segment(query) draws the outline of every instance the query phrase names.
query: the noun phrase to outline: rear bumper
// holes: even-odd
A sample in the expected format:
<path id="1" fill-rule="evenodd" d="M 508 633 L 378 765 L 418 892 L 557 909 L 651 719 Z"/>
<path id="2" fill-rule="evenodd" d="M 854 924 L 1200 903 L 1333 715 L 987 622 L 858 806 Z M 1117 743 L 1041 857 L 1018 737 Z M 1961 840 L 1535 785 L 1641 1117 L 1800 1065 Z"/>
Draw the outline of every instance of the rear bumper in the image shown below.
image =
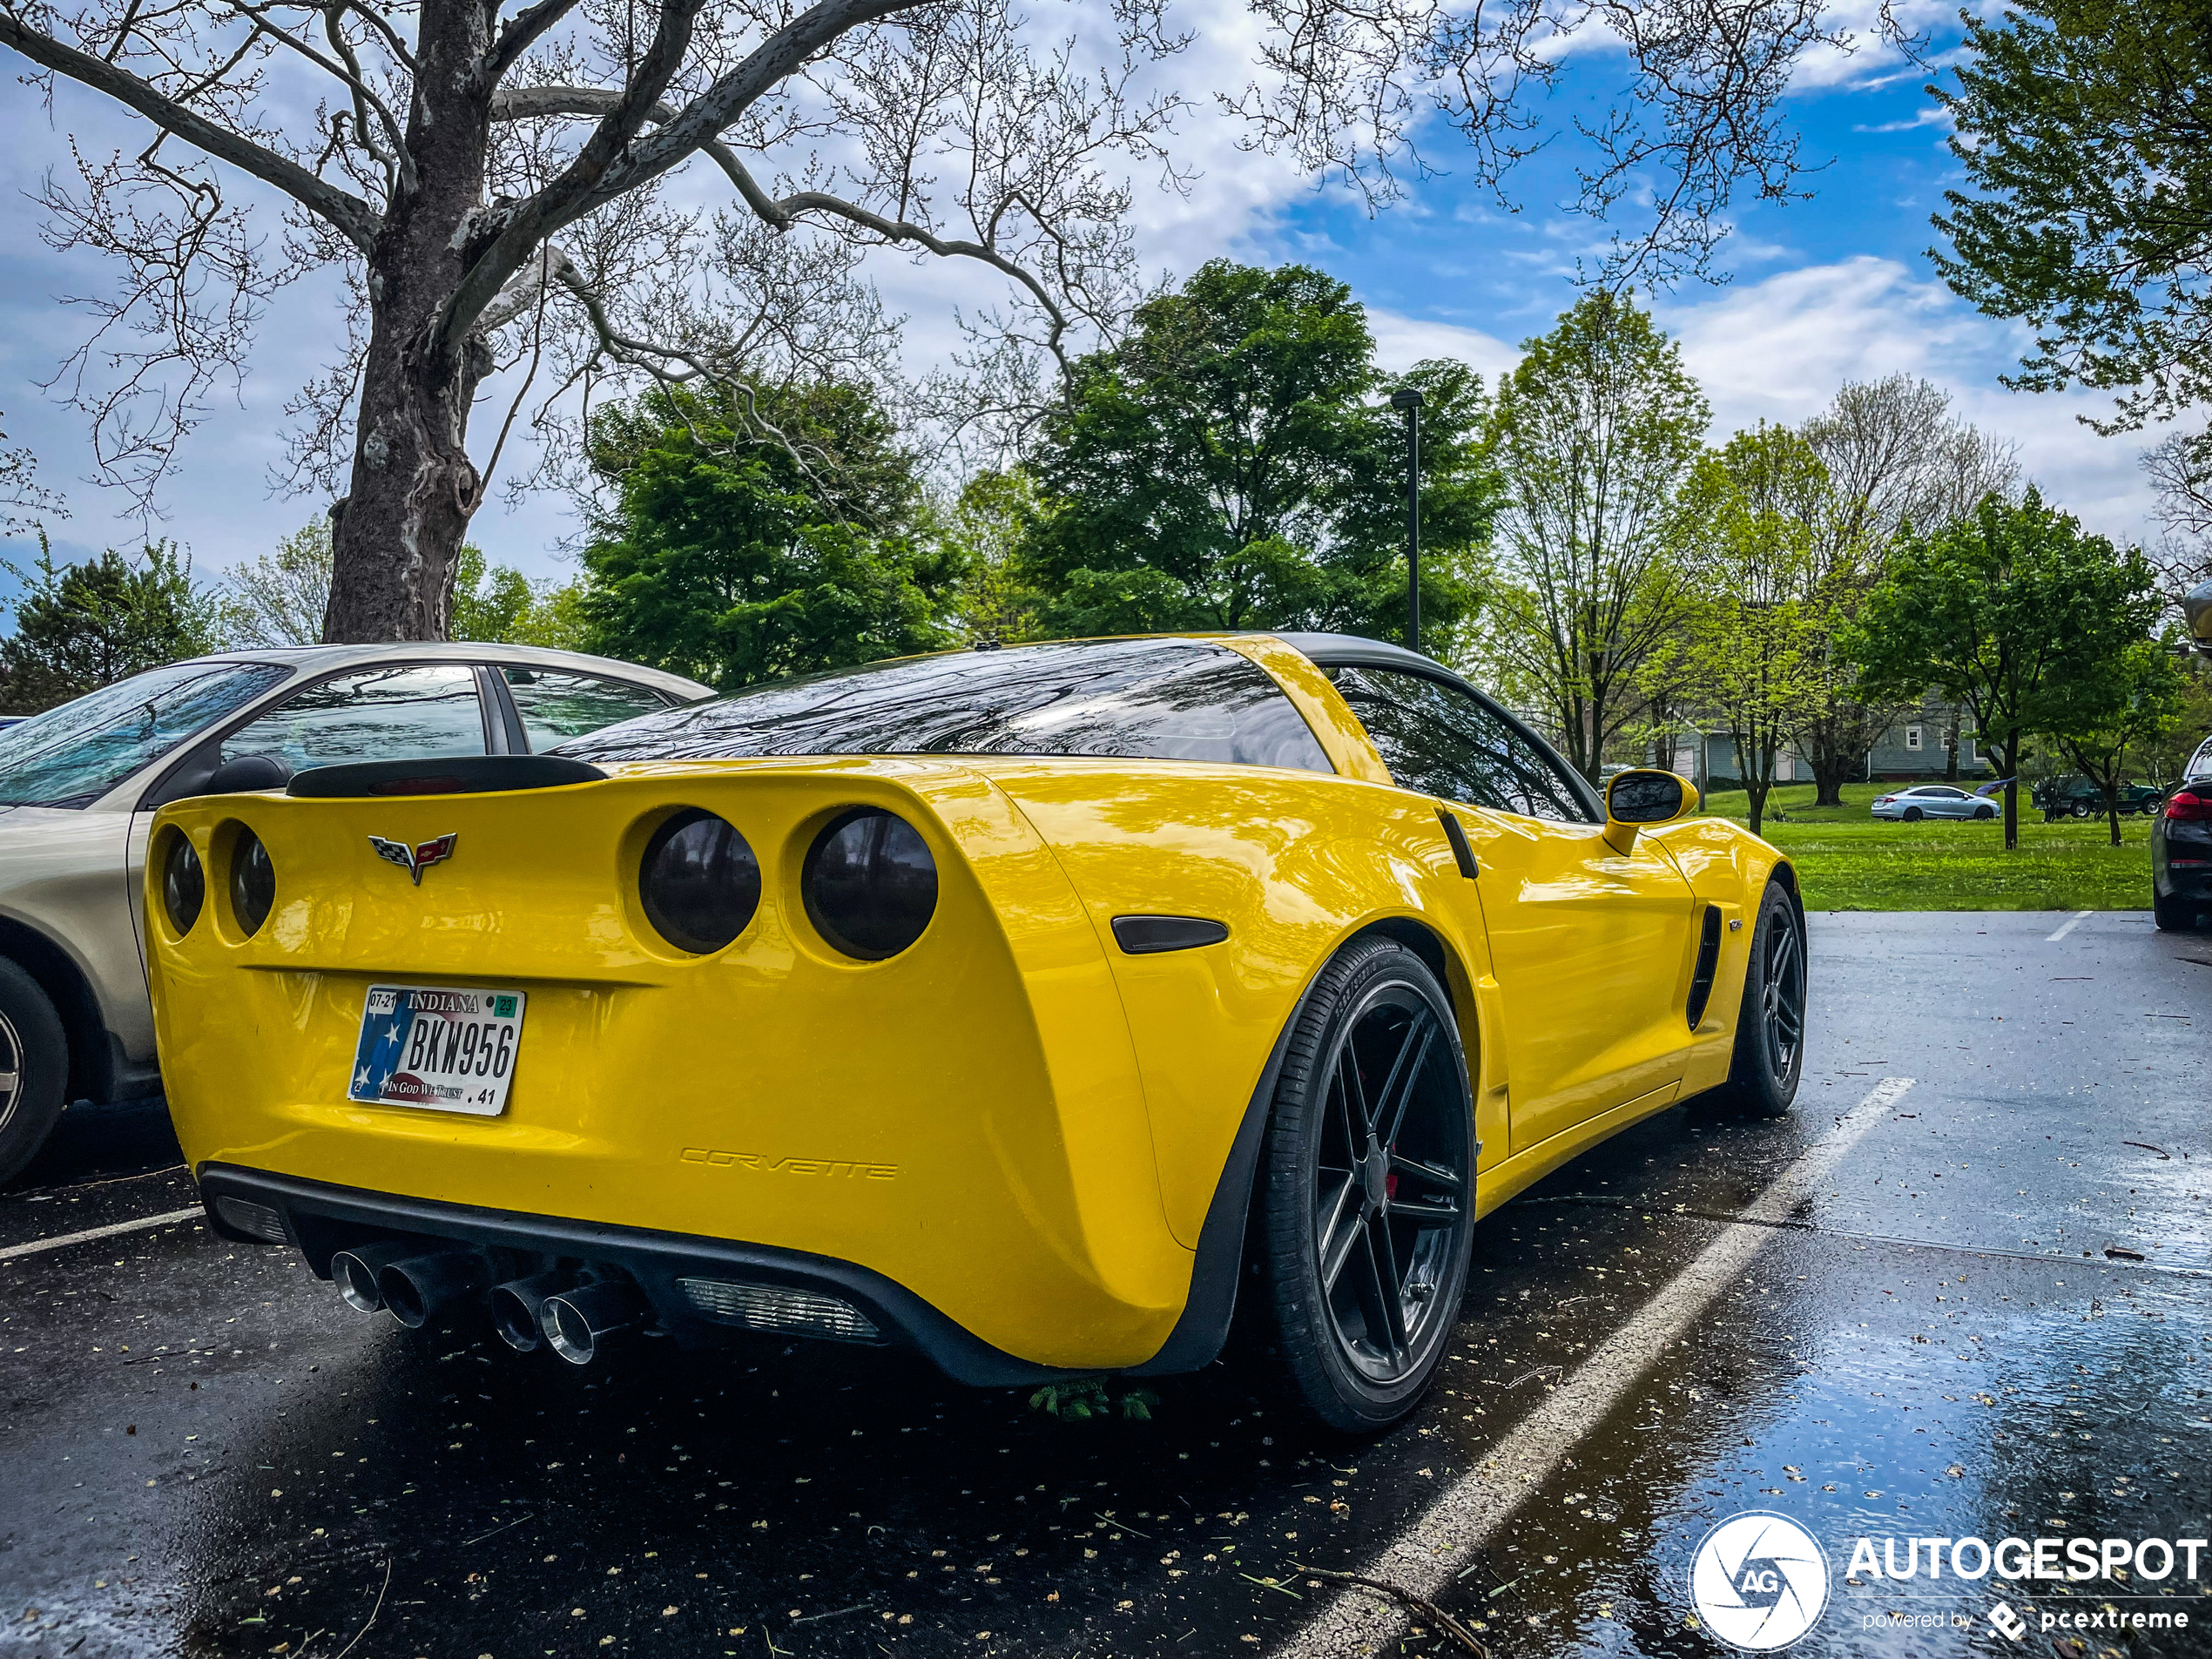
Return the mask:
<path id="1" fill-rule="evenodd" d="M 792 1250 L 386 1194 L 220 1163 L 208 1163 L 197 1174 L 212 1230 L 239 1242 L 265 1244 L 272 1241 L 241 1231 L 219 1213 L 217 1199 L 236 1198 L 275 1211 L 319 1277 L 330 1278 L 332 1257 L 340 1250 L 381 1238 L 469 1247 L 492 1251 L 503 1274 L 536 1271 L 550 1258 L 617 1271 L 634 1282 L 651 1303 L 659 1328 L 689 1346 L 713 1345 L 745 1330 L 701 1312 L 678 1281 L 699 1278 L 805 1291 L 836 1298 L 860 1311 L 881 1335 L 883 1344 L 921 1352 L 956 1381 L 974 1386 L 1012 1386 L 1078 1373 L 1021 1359 L 994 1347 L 906 1288 L 867 1267 Z"/>

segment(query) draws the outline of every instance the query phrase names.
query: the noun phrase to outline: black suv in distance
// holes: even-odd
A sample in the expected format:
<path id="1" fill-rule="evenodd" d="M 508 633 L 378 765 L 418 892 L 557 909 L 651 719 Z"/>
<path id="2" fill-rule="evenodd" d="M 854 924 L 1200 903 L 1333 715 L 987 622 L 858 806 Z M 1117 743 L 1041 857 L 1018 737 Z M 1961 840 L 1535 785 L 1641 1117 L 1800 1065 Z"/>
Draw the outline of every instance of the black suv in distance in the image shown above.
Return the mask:
<path id="1" fill-rule="evenodd" d="M 2195 752 L 2181 783 L 2168 798 L 2151 830 L 2151 849 L 2154 912 L 2159 929 L 2179 932 L 2197 927 L 2212 910 L 2212 738 Z"/>

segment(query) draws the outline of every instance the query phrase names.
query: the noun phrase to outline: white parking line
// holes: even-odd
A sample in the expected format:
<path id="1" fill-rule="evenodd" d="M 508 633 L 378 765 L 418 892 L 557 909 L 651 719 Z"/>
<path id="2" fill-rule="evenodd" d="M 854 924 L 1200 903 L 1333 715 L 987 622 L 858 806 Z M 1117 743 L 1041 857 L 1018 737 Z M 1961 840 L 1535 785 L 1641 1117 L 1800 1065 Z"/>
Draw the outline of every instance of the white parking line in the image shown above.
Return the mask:
<path id="1" fill-rule="evenodd" d="M 206 1212 L 197 1204 L 190 1208 L 76 1231 L 25 1244 L 0 1248 L 0 1261 L 30 1256 L 81 1242 L 102 1238 L 162 1225 L 203 1218 Z"/>
<path id="2" fill-rule="evenodd" d="M 2046 942 L 2056 942 L 2063 939 L 2094 913 L 2085 910 L 2076 914 L 2066 922 L 2047 937 Z"/>
<path id="3" fill-rule="evenodd" d="M 1642 1375 L 1738 1277 L 1774 1234 L 1768 1225 L 1730 1225 L 1487 1456 L 1480 1467 L 1456 1480 L 1364 1571 L 1431 1600 L 1453 1583 L 1457 1569 L 1531 1496 L 1575 1446 L 1599 1425 Z M 1741 1215 L 1747 1223 L 1789 1220 L 1832 1168 L 1913 1084 L 1911 1078 L 1887 1078 L 1839 1120 L 1835 1132 L 1802 1154 Z M 1282 1654 L 1329 1659 L 1377 1653 L 1403 1635 L 1407 1623 L 1401 1608 L 1366 1592 L 1350 1590 L 1339 1596 L 1278 1649 Z"/>

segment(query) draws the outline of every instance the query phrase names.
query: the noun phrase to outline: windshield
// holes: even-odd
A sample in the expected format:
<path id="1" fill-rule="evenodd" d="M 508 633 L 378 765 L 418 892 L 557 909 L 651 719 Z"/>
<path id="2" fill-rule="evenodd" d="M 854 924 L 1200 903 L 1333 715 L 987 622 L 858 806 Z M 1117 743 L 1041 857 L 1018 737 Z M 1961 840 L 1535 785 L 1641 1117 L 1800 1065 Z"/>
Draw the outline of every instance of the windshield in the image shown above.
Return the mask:
<path id="1" fill-rule="evenodd" d="M 201 662 L 174 664 L 135 675 L 0 732 L 0 805 L 83 807 L 96 800 L 136 771 L 195 736 L 212 723 L 242 707 L 288 677 L 291 670 L 273 664 Z"/>
<path id="2" fill-rule="evenodd" d="M 1325 754 L 1294 705 L 1263 670 L 1242 656 L 1208 643 L 1171 637 L 1048 644 L 900 660 L 759 686 L 722 698 L 648 715 L 563 744 L 551 752 L 599 762 L 779 755 L 960 753 L 1170 759 L 1332 771 Z"/>

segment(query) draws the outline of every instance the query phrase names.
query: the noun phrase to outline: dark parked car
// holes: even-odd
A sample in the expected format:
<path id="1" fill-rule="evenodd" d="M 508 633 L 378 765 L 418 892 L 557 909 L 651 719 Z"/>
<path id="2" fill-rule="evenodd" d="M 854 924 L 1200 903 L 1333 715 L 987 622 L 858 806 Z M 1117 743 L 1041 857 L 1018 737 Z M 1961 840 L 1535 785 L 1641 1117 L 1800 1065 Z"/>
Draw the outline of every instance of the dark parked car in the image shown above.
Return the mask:
<path id="1" fill-rule="evenodd" d="M 2158 927 L 2178 932 L 2202 925 L 2212 910 L 2212 739 L 2208 739 L 2194 754 L 2181 785 L 2167 798 L 2163 810 L 2153 825 L 2151 839 L 2154 909 Z"/>
<path id="2" fill-rule="evenodd" d="M 2031 799 L 2048 821 L 2067 817 L 2084 819 L 2102 815 L 2105 811 L 2104 795 L 2099 786 L 2088 779 L 2076 775 L 2050 779 L 2036 786 Z M 2120 788 L 2117 809 L 2121 816 L 2156 814 L 2163 799 L 2163 792 L 2154 786 L 2124 783 Z"/>

